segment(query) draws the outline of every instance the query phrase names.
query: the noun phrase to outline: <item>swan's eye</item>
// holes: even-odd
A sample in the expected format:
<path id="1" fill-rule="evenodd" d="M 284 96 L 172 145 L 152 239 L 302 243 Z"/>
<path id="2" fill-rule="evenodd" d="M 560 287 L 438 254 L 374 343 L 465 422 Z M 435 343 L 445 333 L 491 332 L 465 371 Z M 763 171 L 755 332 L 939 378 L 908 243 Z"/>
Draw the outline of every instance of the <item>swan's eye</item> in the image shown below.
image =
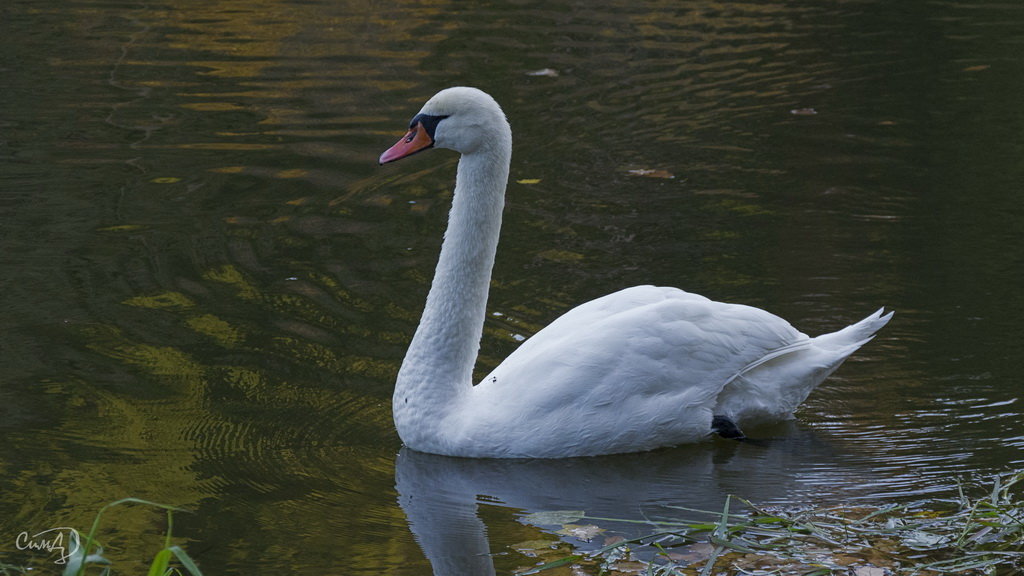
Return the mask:
<path id="1" fill-rule="evenodd" d="M 417 134 L 418 130 L 414 128 L 409 131 L 406 138 L 405 139 L 405 143 L 411 143 L 415 138 Z"/>
<path id="2" fill-rule="evenodd" d="M 425 131 L 428 136 L 433 140 L 437 126 L 443 120 L 449 117 L 448 115 L 430 115 L 421 113 L 416 115 L 412 120 L 409 127 L 410 133 L 414 135 L 416 131 L 421 129 Z"/>

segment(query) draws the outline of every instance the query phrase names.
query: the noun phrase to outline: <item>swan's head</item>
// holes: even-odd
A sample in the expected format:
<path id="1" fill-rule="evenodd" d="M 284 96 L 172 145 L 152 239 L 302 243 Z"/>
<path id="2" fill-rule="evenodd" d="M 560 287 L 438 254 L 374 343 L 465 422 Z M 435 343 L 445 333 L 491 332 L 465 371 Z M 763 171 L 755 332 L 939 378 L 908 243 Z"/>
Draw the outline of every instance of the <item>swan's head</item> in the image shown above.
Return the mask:
<path id="1" fill-rule="evenodd" d="M 382 154 L 379 160 L 380 164 L 391 162 L 433 147 L 452 149 L 464 155 L 488 149 L 499 143 L 510 147 L 511 134 L 508 123 L 500 107 L 492 97 L 479 89 L 467 87 L 452 87 L 439 92 L 430 99 L 410 122 L 408 131 L 397 143 Z"/>

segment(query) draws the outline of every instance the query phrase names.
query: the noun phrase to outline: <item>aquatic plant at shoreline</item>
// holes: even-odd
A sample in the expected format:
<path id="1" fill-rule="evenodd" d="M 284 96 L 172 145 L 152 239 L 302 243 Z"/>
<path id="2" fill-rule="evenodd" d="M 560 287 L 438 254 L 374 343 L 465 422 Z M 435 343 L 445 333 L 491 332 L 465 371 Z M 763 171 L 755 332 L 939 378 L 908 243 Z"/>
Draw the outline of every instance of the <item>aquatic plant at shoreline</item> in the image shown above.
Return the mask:
<path id="1" fill-rule="evenodd" d="M 527 554 L 547 558 L 535 566 L 517 571 L 518 576 L 540 573 L 566 566 L 574 576 L 589 574 L 608 576 L 627 574 L 707 576 L 717 574 L 825 576 L 835 574 L 858 576 L 963 574 L 1018 575 L 1024 566 L 1024 501 L 1013 489 L 1024 480 L 1024 471 L 998 475 L 982 483 L 961 481 L 954 496 L 886 506 L 838 506 L 823 508 L 763 507 L 741 499 L 744 511 L 732 511 L 734 498 L 728 498 L 721 513 L 678 507 L 681 512 L 703 516 L 708 520 L 635 521 L 652 526 L 651 534 L 634 539 L 610 538 L 601 549 L 587 553 L 577 552 L 551 559 L 549 554 Z M 600 532 L 599 522 L 625 520 L 587 517 L 584 513 L 539 513 L 545 519 L 560 518 L 565 536 L 592 537 Z"/>
<path id="2" fill-rule="evenodd" d="M 97 512 L 89 532 L 84 541 L 70 556 L 61 576 L 83 576 L 90 564 L 106 565 L 102 570 L 103 575 L 110 574 L 109 561 L 102 557 L 102 547 L 97 544 L 94 553 L 89 553 L 96 541 L 96 536 L 103 513 L 110 508 L 118 505 L 134 503 L 164 509 L 167 515 L 167 528 L 164 540 L 164 547 L 156 553 L 150 565 L 147 576 L 162 576 L 173 573 L 180 573 L 177 569 L 170 566 L 172 558 L 176 558 L 183 568 L 194 576 L 202 576 L 201 572 L 192 559 L 181 547 L 171 544 L 173 524 L 173 512 L 186 510 L 172 506 L 130 497 L 112 502 L 104 506 Z"/>
<path id="3" fill-rule="evenodd" d="M 82 538 L 77 530 L 69 528 L 62 528 L 56 530 L 67 530 L 66 549 L 62 541 L 60 549 L 63 556 L 57 563 L 64 566 L 60 576 L 84 576 L 90 568 L 98 568 L 100 576 L 111 576 L 113 572 L 110 561 L 103 556 L 103 549 L 97 538 L 101 519 L 106 511 L 113 507 L 126 504 L 138 504 L 166 510 L 167 528 L 164 537 L 164 546 L 155 554 L 147 572 L 147 576 L 183 575 L 182 569 L 192 576 L 202 576 L 202 573 L 192 558 L 180 546 L 172 544 L 173 513 L 186 511 L 180 508 L 132 497 L 128 497 L 107 504 L 98 511 L 86 536 Z M 34 569 L 0 562 L 0 576 L 32 574 Z M 177 565 L 172 565 L 173 559 L 177 559 Z M 48 549 L 53 547 L 39 546 Z"/>
<path id="4" fill-rule="evenodd" d="M 817 507 L 762 506 L 731 496 L 719 512 L 677 507 L 680 516 L 694 516 L 701 519 L 631 520 L 592 517 L 577 511 L 540 512 L 522 517 L 527 524 L 561 524 L 560 535 L 591 542 L 603 536 L 602 522 L 645 524 L 652 529 L 646 536 L 635 538 L 608 537 L 600 549 L 590 552 L 567 550 L 566 544 L 537 541 L 515 548 L 540 562 L 515 573 L 520 576 L 543 573 L 579 576 L 683 576 L 737 575 L 866 576 L 927 576 L 946 574 L 1008 576 L 1024 570 L 1024 471 L 998 475 L 981 481 L 961 481 L 949 496 L 898 504 Z M 163 546 L 152 559 L 147 576 L 179 574 L 203 575 L 193 560 L 181 547 L 172 544 L 173 513 L 182 509 L 134 498 L 124 498 L 100 508 L 87 535 L 71 551 L 61 576 L 110 575 L 115 573 L 97 540 L 102 516 L 112 506 L 139 504 L 164 509 L 168 517 Z M 0 575 L 33 573 L 28 569 L 0 563 Z"/>

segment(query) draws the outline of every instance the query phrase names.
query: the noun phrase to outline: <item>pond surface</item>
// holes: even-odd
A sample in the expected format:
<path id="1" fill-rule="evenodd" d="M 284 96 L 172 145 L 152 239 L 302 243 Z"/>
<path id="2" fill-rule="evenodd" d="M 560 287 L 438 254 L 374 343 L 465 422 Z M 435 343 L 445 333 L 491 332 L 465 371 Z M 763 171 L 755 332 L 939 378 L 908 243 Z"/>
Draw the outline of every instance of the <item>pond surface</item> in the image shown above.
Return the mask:
<path id="1" fill-rule="evenodd" d="M 87 528 L 101 505 L 131 495 L 190 509 L 175 517 L 175 533 L 207 574 L 504 574 L 533 562 L 510 547 L 520 541 L 564 538 L 529 513 L 568 509 L 623 520 L 671 516 L 670 505 L 717 509 L 730 493 L 763 503 L 883 502 L 947 492 L 961 474 L 998 472 L 1024 464 L 1021 376 L 1024 315 L 1024 6 L 1019 2 L 883 1 L 793 2 L 348 2 L 340 0 L 168 0 L 157 2 L 6 0 L 0 10 L 0 427 L 0 562 L 51 569 L 53 558 L 16 549 L 17 534 L 61 526 Z M 423 305 L 446 217 L 457 157 L 441 150 L 380 169 L 375 161 L 432 93 L 457 83 L 482 87 L 502 103 L 516 135 L 512 177 L 478 370 L 482 375 L 528 336 L 575 304 L 633 284 L 662 284 L 771 310 L 811 335 L 835 330 L 885 305 L 897 312 L 893 321 L 810 397 L 793 423 L 760 432 L 763 446 L 717 441 L 647 454 L 560 462 L 473 462 L 402 452 L 389 415 L 393 380 Z M 164 516 L 155 510 L 128 506 L 108 512 L 100 534 L 118 573 L 141 572 L 163 540 Z"/>

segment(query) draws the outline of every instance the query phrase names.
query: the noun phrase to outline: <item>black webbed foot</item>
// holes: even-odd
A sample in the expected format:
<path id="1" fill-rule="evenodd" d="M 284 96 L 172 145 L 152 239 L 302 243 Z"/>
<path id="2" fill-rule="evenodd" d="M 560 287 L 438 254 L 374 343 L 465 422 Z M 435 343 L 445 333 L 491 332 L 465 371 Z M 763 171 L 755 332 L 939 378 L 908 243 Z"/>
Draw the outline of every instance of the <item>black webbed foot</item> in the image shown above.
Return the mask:
<path id="1" fill-rule="evenodd" d="M 747 439 L 745 435 L 732 420 L 725 416 L 719 415 L 714 415 L 712 422 L 712 427 L 713 431 L 723 438 L 730 439 L 734 439 L 738 441 L 743 441 Z"/>

